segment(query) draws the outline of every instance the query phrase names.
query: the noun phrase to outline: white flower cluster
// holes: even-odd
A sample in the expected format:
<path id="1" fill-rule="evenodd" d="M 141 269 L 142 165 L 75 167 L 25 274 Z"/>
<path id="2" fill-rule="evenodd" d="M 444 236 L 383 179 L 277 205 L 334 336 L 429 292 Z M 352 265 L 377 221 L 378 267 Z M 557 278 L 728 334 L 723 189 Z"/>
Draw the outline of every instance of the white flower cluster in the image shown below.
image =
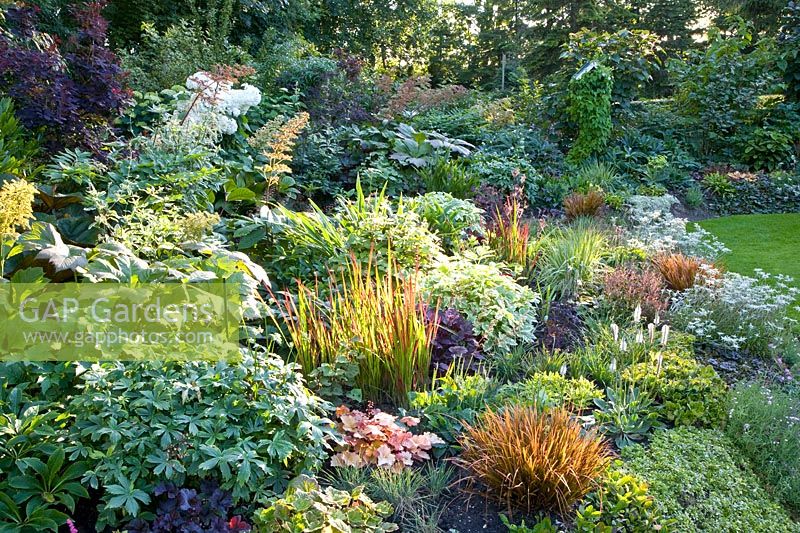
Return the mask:
<path id="1" fill-rule="evenodd" d="M 185 85 L 190 90 L 194 91 L 195 95 L 190 101 L 190 108 L 183 111 L 188 113 L 185 123 L 205 122 L 210 120 L 215 123 L 219 131 L 224 134 L 234 134 L 238 128 L 236 118 L 246 113 L 250 108 L 259 104 L 261 100 L 261 93 L 259 89 L 249 84 L 243 83 L 240 89 L 234 89 L 229 81 L 217 81 L 213 79 L 204 72 L 197 72 L 188 78 Z"/>
<path id="2" fill-rule="evenodd" d="M 794 320 L 787 317 L 787 311 L 799 294 L 800 290 L 789 285 L 792 280 L 785 276 L 773 276 L 757 269 L 754 278 L 730 272 L 722 273 L 705 264 L 702 273 L 698 275 L 698 282 L 691 288 L 674 294 L 671 307 L 671 316 L 675 324 L 692 334 L 699 340 L 734 350 L 746 349 L 760 355 L 766 355 L 775 349 L 789 331 Z"/>
<path id="3" fill-rule="evenodd" d="M 675 217 L 671 212 L 671 208 L 678 200 L 670 194 L 657 197 L 645 196 L 631 196 L 628 201 L 628 217 L 629 221 L 628 244 L 645 250 L 651 253 L 673 252 L 677 251 L 713 260 L 729 250 L 711 234 L 699 227 L 688 230 L 686 219 Z"/>

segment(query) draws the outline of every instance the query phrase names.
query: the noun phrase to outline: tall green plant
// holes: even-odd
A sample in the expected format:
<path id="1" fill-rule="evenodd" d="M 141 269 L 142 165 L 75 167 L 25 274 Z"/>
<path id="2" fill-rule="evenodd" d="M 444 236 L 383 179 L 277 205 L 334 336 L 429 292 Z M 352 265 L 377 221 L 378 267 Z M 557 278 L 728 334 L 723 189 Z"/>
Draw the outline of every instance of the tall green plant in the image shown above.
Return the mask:
<path id="1" fill-rule="evenodd" d="M 592 282 L 601 265 L 601 261 L 607 252 L 607 240 L 605 235 L 598 229 L 586 222 L 581 222 L 555 232 L 551 237 L 537 265 L 539 283 L 543 286 L 549 286 L 556 295 L 562 298 L 569 298 L 575 296 L 581 288 Z"/>
<path id="2" fill-rule="evenodd" d="M 601 153 L 605 148 L 610 137 L 612 128 L 611 117 L 611 97 L 613 85 L 613 75 L 611 69 L 592 60 L 577 72 L 569 82 L 567 112 L 571 120 L 575 122 L 578 128 L 578 135 L 568 155 L 568 159 L 576 163 L 584 161 L 590 157 Z"/>

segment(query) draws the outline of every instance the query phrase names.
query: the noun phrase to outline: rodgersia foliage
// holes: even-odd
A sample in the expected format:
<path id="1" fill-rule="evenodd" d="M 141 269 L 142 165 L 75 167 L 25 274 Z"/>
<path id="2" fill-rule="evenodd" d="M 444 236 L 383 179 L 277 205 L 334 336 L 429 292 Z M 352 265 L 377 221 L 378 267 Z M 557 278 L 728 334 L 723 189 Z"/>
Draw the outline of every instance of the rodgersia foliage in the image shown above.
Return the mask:
<path id="1" fill-rule="evenodd" d="M 230 493 L 235 504 L 282 492 L 290 479 L 301 472 L 319 467 L 325 456 L 326 441 L 331 436 L 332 424 L 324 415 L 321 400 L 309 394 L 295 369 L 273 356 L 249 353 L 240 364 L 196 362 L 165 364 L 152 363 L 95 365 L 82 374 L 78 392 L 69 406 L 75 417 L 69 454 L 71 458 L 90 456 L 96 458 L 83 480 L 87 485 L 101 490 L 100 524 L 114 524 L 137 517 L 151 501 L 151 493 L 159 483 L 168 482 L 181 486 L 211 478 L 220 480 L 220 488 Z"/>

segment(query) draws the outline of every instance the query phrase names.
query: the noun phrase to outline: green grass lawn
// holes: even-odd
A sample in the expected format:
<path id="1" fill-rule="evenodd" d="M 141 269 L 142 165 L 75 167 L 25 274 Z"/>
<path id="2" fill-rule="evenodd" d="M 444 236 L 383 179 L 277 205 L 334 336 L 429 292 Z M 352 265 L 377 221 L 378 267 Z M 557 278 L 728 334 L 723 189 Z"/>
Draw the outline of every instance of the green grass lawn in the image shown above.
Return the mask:
<path id="1" fill-rule="evenodd" d="M 794 277 L 794 286 L 800 287 L 800 213 L 787 214 L 755 215 L 739 215 L 705 220 L 697 223 L 703 228 L 712 233 L 732 251 L 721 258 L 720 263 L 731 271 L 751 276 L 755 268 L 760 268 L 771 274 L 782 274 Z M 792 309 L 789 313 L 796 318 L 800 318 L 800 313 Z"/>

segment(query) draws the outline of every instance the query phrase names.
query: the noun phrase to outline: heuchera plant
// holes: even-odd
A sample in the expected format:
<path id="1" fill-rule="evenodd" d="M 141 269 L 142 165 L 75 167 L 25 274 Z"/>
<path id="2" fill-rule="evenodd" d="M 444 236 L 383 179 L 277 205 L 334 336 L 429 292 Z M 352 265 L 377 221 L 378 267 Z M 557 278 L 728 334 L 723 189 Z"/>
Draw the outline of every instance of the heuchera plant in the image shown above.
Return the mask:
<path id="1" fill-rule="evenodd" d="M 161 498 L 155 518 L 150 524 L 139 518 L 130 523 L 127 528 L 128 533 L 166 533 L 176 531 L 204 533 L 227 533 L 249 531 L 252 527 L 238 516 L 228 517 L 232 502 L 231 494 L 221 489 L 214 481 L 203 482 L 200 491 L 189 488 L 180 488 L 171 483 L 161 483 L 154 488 L 154 496 Z"/>
<path id="2" fill-rule="evenodd" d="M 464 369 L 477 373 L 480 362 L 484 360 L 484 356 L 480 350 L 480 343 L 474 332 L 472 323 L 454 308 L 448 308 L 436 313 L 436 309 L 427 309 L 426 314 L 426 321 L 438 320 L 438 329 L 431 346 L 431 365 L 433 370 L 440 375 L 448 372 L 451 365 L 463 365 Z"/>
<path id="3" fill-rule="evenodd" d="M 337 426 L 346 444 L 339 452 L 332 457 L 331 465 L 335 467 L 349 466 L 359 468 L 371 465 L 395 471 L 400 471 L 416 462 L 430 459 L 429 451 L 436 445 L 444 444 L 443 440 L 436 435 L 428 432 L 418 435 L 413 434 L 409 429 L 419 424 L 419 418 L 407 416 L 400 418 L 398 423 L 397 417 L 373 408 L 366 411 L 351 410 L 345 406 L 340 406 L 336 412 L 339 422 Z"/>

